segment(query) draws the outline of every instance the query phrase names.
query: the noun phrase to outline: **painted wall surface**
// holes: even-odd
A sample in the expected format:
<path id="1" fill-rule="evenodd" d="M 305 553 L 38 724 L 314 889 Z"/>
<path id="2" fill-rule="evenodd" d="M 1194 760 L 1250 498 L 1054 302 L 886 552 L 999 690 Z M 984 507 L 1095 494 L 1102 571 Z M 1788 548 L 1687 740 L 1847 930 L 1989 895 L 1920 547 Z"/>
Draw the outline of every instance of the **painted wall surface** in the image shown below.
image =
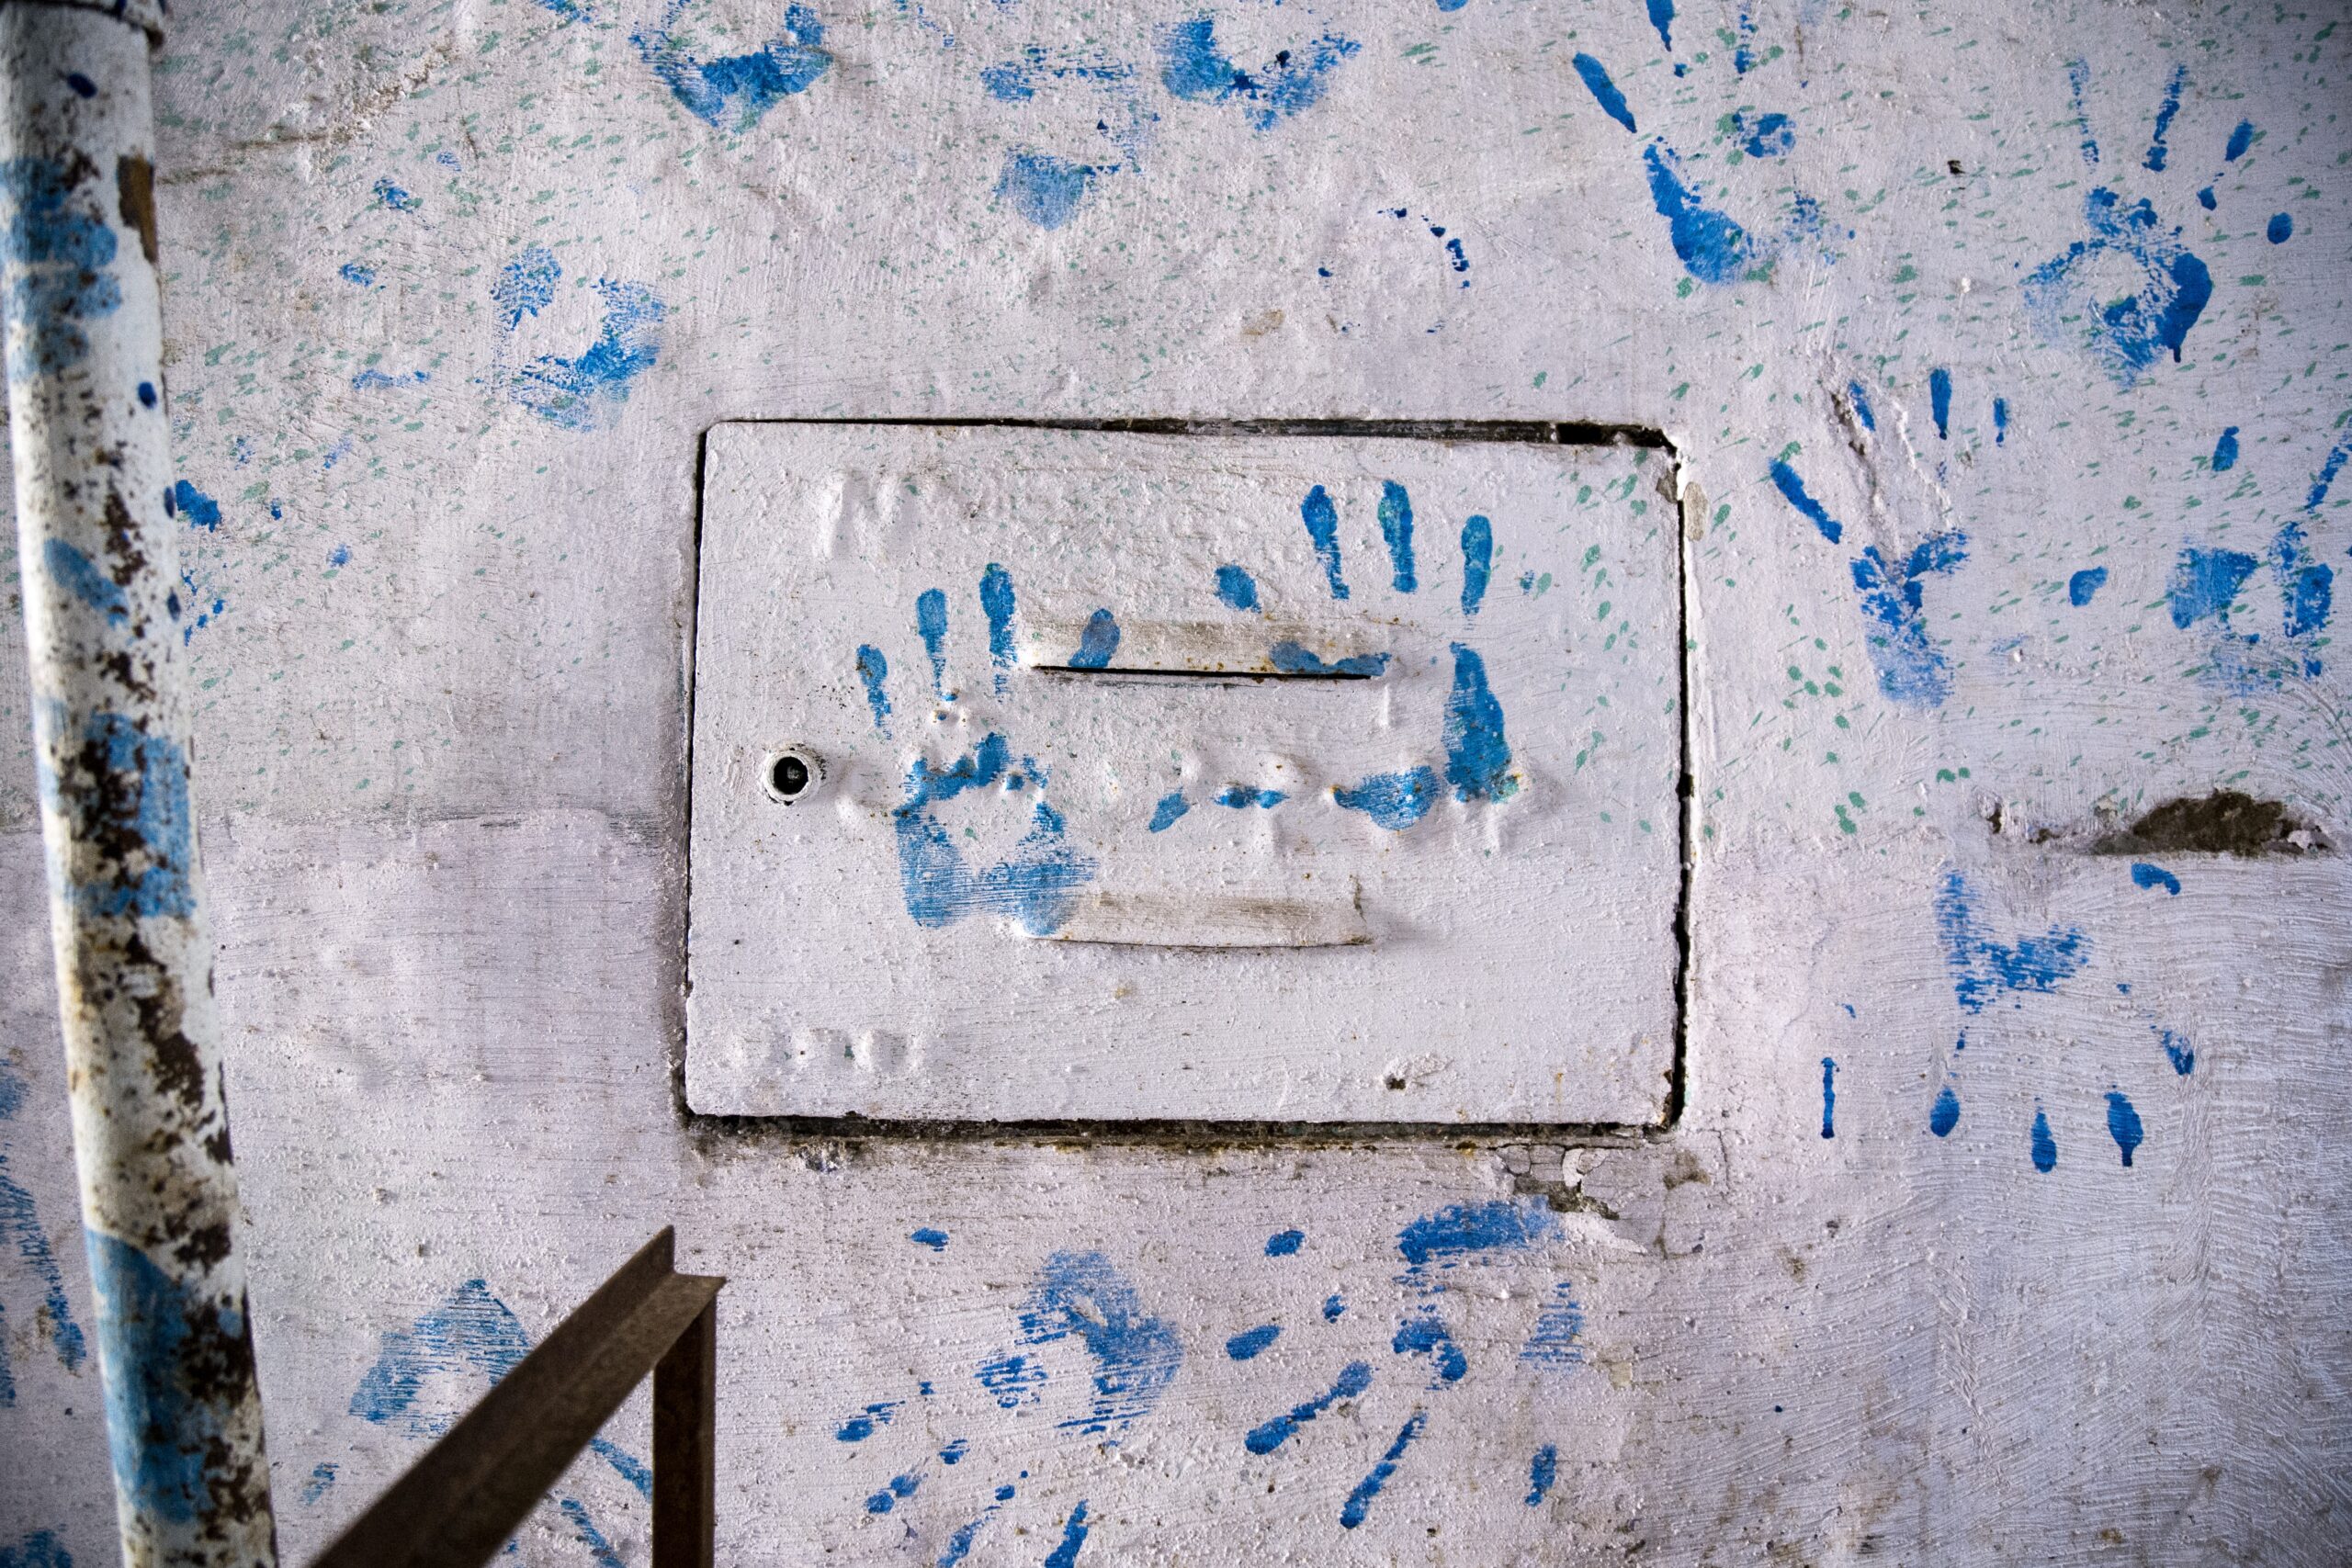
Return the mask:
<path id="1" fill-rule="evenodd" d="M 1669 0 L 1119 1 L 458 0 L 358 6 L 183 0 L 161 65 L 163 238 L 186 633 L 203 693 L 197 785 L 223 947 L 219 974 L 284 1545 L 303 1560 L 647 1234 L 674 1220 L 691 1267 L 721 1272 L 721 1551 L 737 1563 L 2336 1562 L 2352 1555 L 2350 1236 L 2351 745 L 2335 582 L 2351 566 L 2346 17 L 2343 5 L 1676 6 Z M 1680 462 L 1694 795 L 1684 1103 L 1654 1136 L 1260 1143 L 840 1138 L 685 1117 L 678 1093 L 699 437 L 721 421 L 818 417 L 1565 419 L 1662 427 Z M 105 1562 L 111 1510 L 51 1003 L 23 678 L 8 664 L 0 797 L 0 1564 Z M 523 1539 L 529 1562 L 644 1561 L 642 1405 L 566 1479 Z M 2258 856 L 2213 853 L 2142 815 L 2224 787 L 2280 806 Z M 1601 607 L 1609 587 L 1568 558 L 1491 587 Z M 1573 1015 L 1574 971 L 1520 977 Z M 1672 830 L 1593 815 L 1593 838 Z"/>

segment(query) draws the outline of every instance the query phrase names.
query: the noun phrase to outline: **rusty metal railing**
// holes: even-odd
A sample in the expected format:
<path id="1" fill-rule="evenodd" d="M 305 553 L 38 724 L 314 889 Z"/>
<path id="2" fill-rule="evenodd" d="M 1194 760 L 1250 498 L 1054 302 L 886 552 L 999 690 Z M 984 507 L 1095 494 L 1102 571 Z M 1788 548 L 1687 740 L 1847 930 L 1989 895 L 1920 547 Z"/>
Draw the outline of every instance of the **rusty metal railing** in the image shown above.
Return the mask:
<path id="1" fill-rule="evenodd" d="M 666 1226 L 533 1350 L 324 1551 L 313 1568 L 471 1568 L 491 1560 L 632 1391 L 650 1372 L 653 1380 L 651 1568 L 713 1568 L 715 1515 L 714 1425 L 717 1297 L 724 1279 L 673 1272 L 673 1232 Z"/>

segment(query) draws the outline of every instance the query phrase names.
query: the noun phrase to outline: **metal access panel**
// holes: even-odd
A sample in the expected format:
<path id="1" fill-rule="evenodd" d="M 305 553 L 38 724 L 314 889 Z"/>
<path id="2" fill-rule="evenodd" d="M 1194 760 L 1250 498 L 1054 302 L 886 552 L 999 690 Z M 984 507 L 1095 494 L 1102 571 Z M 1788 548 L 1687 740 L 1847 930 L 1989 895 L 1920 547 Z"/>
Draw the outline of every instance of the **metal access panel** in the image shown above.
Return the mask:
<path id="1" fill-rule="evenodd" d="M 1363 432 L 1146 434 L 1057 428 L 785 423 L 719 425 L 706 446 L 694 674 L 686 1072 L 689 1106 L 702 1113 L 967 1122 L 1204 1122 L 1474 1125 L 1657 1122 L 1667 1107 L 1676 1050 L 1683 750 L 1680 537 L 1660 450 Z"/>

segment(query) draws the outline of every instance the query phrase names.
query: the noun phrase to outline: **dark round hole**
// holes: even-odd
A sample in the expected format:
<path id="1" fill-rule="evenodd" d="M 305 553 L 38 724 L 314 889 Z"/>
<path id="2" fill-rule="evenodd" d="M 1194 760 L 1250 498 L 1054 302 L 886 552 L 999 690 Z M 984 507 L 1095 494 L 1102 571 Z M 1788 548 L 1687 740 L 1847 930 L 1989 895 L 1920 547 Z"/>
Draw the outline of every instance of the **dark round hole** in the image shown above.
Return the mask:
<path id="1" fill-rule="evenodd" d="M 776 758 L 771 765 L 771 783 L 775 795 L 787 799 L 796 797 L 807 790 L 810 783 L 810 773 L 807 762 L 797 755 L 786 754 Z"/>

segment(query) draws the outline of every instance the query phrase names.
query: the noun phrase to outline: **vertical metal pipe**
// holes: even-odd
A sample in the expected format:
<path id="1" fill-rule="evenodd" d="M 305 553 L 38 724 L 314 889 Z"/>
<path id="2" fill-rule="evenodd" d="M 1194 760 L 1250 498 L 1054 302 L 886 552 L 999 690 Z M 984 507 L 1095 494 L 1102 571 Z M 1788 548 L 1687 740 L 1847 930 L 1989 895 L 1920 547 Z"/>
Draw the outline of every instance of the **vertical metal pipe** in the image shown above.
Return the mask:
<path id="1" fill-rule="evenodd" d="M 128 1564 L 273 1564 L 275 1539 L 244 1275 L 234 1239 L 237 1205 L 212 987 L 214 946 L 205 915 L 188 785 L 189 723 L 169 462 L 154 235 L 150 53 L 162 20 L 156 0 L 0 0 L 0 277 L 21 570 L 60 1003 L 124 1559 Z"/>

